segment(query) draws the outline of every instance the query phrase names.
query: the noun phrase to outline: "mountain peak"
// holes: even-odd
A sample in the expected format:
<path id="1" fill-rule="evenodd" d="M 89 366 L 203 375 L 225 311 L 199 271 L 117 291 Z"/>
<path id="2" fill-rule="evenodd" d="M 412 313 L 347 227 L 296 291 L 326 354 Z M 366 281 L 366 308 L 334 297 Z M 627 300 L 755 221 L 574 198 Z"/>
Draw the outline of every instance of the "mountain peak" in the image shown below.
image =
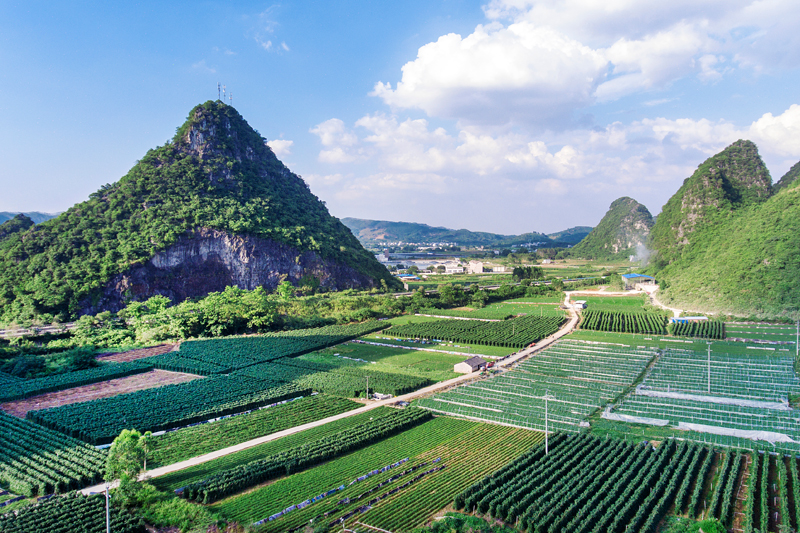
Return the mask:
<path id="1" fill-rule="evenodd" d="M 646 207 L 630 197 L 623 197 L 612 202 L 608 211 L 598 225 L 577 245 L 573 249 L 573 255 L 578 257 L 601 258 L 632 255 L 637 254 L 638 248 L 644 244 L 654 223 L 651 213 Z"/>
<path id="2" fill-rule="evenodd" d="M 653 244 L 659 251 L 660 261 L 668 263 L 674 260 L 690 242 L 690 237 L 696 229 L 727 217 L 734 211 L 750 205 L 760 204 L 768 200 L 772 193 L 771 177 L 759 154 L 755 144 L 747 140 L 738 140 L 717 154 L 704 161 L 669 200 L 659 216 L 652 233 Z"/>

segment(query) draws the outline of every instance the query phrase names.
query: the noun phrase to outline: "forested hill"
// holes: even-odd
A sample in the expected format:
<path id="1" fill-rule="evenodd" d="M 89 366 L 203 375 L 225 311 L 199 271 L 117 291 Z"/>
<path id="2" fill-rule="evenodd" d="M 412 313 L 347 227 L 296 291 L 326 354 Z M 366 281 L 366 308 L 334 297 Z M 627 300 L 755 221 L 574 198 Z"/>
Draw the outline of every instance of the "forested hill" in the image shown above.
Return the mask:
<path id="1" fill-rule="evenodd" d="M 176 301 L 223 289 L 227 285 L 273 288 L 282 280 L 337 289 L 397 283 L 339 220 L 333 217 L 303 181 L 280 162 L 261 137 L 234 108 L 216 100 L 195 107 L 169 143 L 149 151 L 122 179 L 104 187 L 57 217 L 14 234 L 0 242 L 0 316 L 4 321 L 48 314 L 65 320 L 83 313 L 120 309 L 126 301 L 144 299 L 160 293 Z"/>
<path id="2" fill-rule="evenodd" d="M 748 141 L 738 141 L 720 153 L 706 160 L 667 203 L 652 232 L 651 244 L 655 249 L 656 258 L 652 272 L 661 284 L 664 299 L 684 308 L 771 317 L 797 317 L 800 309 L 800 212 L 800 182 L 796 178 L 797 165 L 778 182 L 781 186 L 772 187 L 770 176 L 760 157 L 754 144 Z"/>
<path id="3" fill-rule="evenodd" d="M 435 227 L 419 223 L 382 221 L 353 218 L 343 218 L 342 221 L 363 244 L 377 245 L 393 242 L 420 243 L 451 243 L 461 246 L 511 246 L 537 242 L 541 242 L 544 247 L 555 243 L 572 244 L 580 241 L 591 229 L 586 227 L 573 228 L 551 235 L 534 232 L 517 235 L 506 235 L 483 232 L 475 232 L 464 229 L 455 230 L 443 227 Z"/>
<path id="4" fill-rule="evenodd" d="M 623 197 L 614 201 L 600 223 L 578 244 L 573 248 L 571 256 L 594 259 L 626 258 L 630 255 L 637 255 L 637 249 L 644 245 L 654 224 L 652 215 L 645 206 L 628 197 Z"/>

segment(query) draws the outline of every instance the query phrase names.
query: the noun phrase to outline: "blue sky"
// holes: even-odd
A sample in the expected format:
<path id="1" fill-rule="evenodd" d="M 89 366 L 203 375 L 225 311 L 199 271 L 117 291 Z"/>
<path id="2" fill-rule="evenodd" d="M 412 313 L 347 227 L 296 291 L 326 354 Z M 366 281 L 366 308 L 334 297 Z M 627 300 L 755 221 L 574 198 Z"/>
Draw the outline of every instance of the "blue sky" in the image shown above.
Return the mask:
<path id="1" fill-rule="evenodd" d="M 335 216 L 401 220 L 495 232 L 555 231 L 576 225 L 595 225 L 615 198 L 628 194 L 656 212 L 704 159 L 741 137 L 756 141 L 775 181 L 800 157 L 800 47 L 798 3 L 790 0 L 730 0 L 647 2 L 632 0 L 489 0 L 485 2 L 428 0 L 396 2 L 35 2 L 0 2 L 0 211 L 61 211 L 82 200 L 102 184 L 119 180 L 146 151 L 168 140 L 194 105 L 217 97 L 218 81 L 233 92 L 233 105 L 265 137 L 282 160 L 306 180 Z"/>

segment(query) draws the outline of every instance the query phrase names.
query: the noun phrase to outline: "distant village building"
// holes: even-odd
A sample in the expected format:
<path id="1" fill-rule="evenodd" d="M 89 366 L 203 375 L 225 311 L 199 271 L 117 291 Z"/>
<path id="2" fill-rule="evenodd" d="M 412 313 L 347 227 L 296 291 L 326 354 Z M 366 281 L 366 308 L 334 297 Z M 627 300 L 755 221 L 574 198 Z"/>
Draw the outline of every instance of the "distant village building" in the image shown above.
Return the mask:
<path id="1" fill-rule="evenodd" d="M 483 273 L 484 263 L 480 261 L 472 260 L 468 263 L 467 272 L 470 274 L 474 274 Z"/>
<path id="2" fill-rule="evenodd" d="M 542 264 L 551 264 L 552 262 L 552 260 L 550 259 L 543 259 L 542 262 Z"/>
<path id="3" fill-rule="evenodd" d="M 464 267 L 456 263 L 445 263 L 445 274 L 457 274 L 464 273 Z"/>
<path id="4" fill-rule="evenodd" d="M 492 272 L 495 273 L 504 273 L 508 271 L 508 268 L 505 266 L 495 266 L 492 268 Z"/>
<path id="5" fill-rule="evenodd" d="M 375 255 L 376 260 L 381 263 L 386 263 L 388 260 L 388 258 L 386 254 L 385 253 L 381 253 Z"/>
<path id="6" fill-rule="evenodd" d="M 476 356 L 454 365 L 454 372 L 459 373 L 466 374 L 474 372 L 479 370 L 487 364 L 487 361 L 486 361 L 480 357 Z"/>
<path id="7" fill-rule="evenodd" d="M 627 290 L 635 289 L 638 285 L 655 285 L 655 278 L 646 275 L 635 273 L 629 274 L 623 274 L 622 277 L 623 287 Z"/>

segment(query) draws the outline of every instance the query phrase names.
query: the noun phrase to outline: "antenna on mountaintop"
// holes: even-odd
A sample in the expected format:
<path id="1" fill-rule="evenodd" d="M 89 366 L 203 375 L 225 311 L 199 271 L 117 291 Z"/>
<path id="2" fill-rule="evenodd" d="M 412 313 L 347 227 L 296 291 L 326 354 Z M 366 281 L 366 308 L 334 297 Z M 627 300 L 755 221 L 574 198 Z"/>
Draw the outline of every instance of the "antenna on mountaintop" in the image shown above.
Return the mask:
<path id="1" fill-rule="evenodd" d="M 218 84 L 218 100 L 221 100 L 221 87 L 219 81 Z"/>
<path id="2" fill-rule="evenodd" d="M 229 98 L 230 104 L 232 107 L 232 92 L 231 90 Z"/>
<path id="3" fill-rule="evenodd" d="M 226 86 L 224 85 L 222 86 L 222 90 L 223 100 L 222 98 L 223 104 L 225 99 L 226 93 Z"/>

